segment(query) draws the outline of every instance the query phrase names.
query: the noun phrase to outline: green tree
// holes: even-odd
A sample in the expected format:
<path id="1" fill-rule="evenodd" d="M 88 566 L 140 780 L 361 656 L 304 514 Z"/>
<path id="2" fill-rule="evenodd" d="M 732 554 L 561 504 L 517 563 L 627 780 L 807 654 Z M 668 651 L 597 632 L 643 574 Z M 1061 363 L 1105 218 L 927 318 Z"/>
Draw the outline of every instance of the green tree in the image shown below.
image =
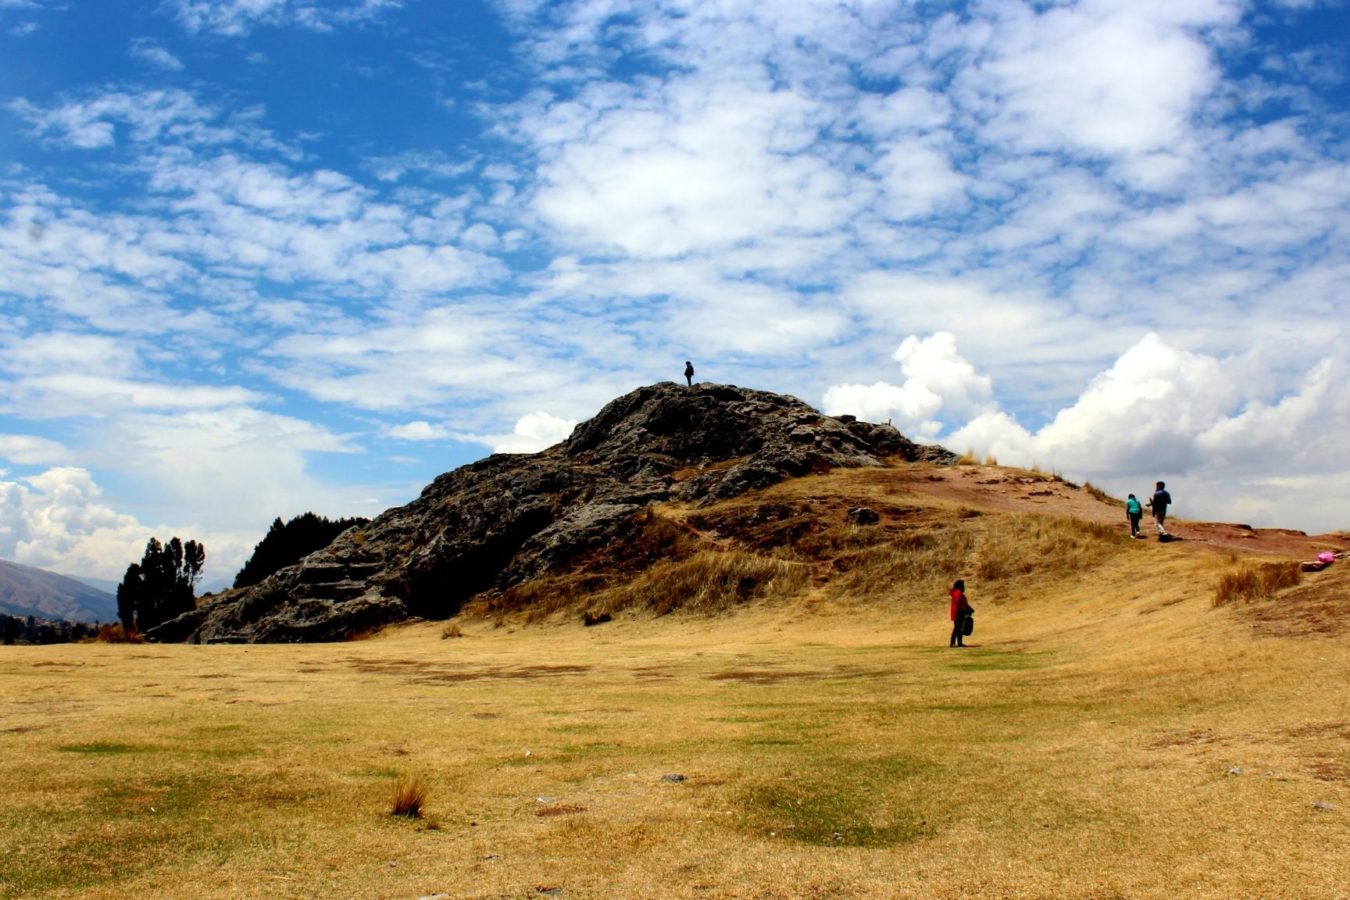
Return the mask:
<path id="1" fill-rule="evenodd" d="M 176 535 L 166 545 L 151 537 L 139 564 L 130 564 L 117 592 L 118 613 L 124 628 L 130 631 L 146 631 L 196 607 L 195 587 L 205 563 L 205 546 L 195 541 L 182 542 Z"/>
<path id="2" fill-rule="evenodd" d="M 362 518 L 347 518 L 331 520 L 311 512 L 306 512 L 286 522 L 277 517 L 262 540 L 255 547 L 253 554 L 236 576 L 233 586 L 237 588 L 247 587 L 257 583 L 278 570 L 296 564 L 305 556 L 328 545 L 341 533 L 351 527 L 365 525 L 369 520 Z"/>

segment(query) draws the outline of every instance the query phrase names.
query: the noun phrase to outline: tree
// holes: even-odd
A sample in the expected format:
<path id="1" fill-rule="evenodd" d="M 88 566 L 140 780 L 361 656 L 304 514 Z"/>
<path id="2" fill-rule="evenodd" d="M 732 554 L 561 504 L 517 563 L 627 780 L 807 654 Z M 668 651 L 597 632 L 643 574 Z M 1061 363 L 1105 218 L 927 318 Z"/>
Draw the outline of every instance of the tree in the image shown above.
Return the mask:
<path id="1" fill-rule="evenodd" d="M 237 588 L 247 587 L 257 583 L 280 569 L 293 565 L 309 554 L 326 546 L 341 533 L 351 527 L 365 525 L 369 520 L 362 518 L 348 518 L 332 520 L 307 511 L 285 523 L 279 516 L 275 519 L 264 538 L 255 547 L 253 554 L 236 576 L 233 586 Z"/>
<path id="2" fill-rule="evenodd" d="M 195 586 L 200 577 L 205 561 L 205 546 L 195 541 L 183 542 L 175 535 L 166 546 L 153 537 L 148 542 L 141 563 L 129 565 L 123 580 L 117 590 L 118 614 L 126 631 L 146 631 L 196 607 Z"/>

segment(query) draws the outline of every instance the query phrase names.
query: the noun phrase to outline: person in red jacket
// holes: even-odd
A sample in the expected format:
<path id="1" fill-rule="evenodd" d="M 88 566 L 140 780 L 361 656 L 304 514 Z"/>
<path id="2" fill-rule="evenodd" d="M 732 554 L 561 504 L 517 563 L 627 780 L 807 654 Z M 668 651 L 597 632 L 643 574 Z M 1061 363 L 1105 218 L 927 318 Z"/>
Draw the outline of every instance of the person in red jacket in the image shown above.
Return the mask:
<path id="1" fill-rule="evenodd" d="M 964 620 L 970 611 L 970 605 L 966 597 L 963 580 L 958 579 L 954 584 L 951 590 L 950 616 L 953 626 L 949 647 L 963 647 L 963 632 Z"/>

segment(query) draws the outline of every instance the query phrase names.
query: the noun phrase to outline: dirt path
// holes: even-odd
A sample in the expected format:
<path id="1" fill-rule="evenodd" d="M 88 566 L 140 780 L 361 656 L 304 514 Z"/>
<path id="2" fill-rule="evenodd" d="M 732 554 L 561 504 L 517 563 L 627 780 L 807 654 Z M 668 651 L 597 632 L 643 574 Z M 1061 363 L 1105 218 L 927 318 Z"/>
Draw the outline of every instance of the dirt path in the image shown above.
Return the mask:
<path id="1" fill-rule="evenodd" d="M 941 469 L 922 467 L 901 469 L 899 479 L 916 493 L 939 501 L 988 510 L 1068 515 L 1078 519 L 1127 528 L 1122 506 L 1104 501 L 1086 489 L 1050 475 L 994 466 L 973 465 Z M 1256 553 L 1310 559 L 1322 550 L 1350 550 L 1350 537 L 1344 533 L 1313 536 L 1289 529 L 1251 528 L 1244 525 L 1195 521 L 1180 518 L 1168 520 L 1174 534 L 1186 542 L 1200 544 L 1225 552 Z M 1152 535 L 1151 523 L 1146 513 L 1144 527 Z"/>

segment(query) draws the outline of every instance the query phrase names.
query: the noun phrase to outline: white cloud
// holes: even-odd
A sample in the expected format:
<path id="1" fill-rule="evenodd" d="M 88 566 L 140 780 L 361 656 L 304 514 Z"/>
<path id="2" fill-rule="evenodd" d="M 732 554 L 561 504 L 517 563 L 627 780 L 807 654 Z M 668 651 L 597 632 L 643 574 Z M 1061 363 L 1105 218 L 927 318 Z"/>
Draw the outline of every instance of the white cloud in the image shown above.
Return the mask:
<path id="1" fill-rule="evenodd" d="M 309 0 L 169 0 L 168 6 L 188 33 L 211 32 L 231 37 L 244 36 L 258 26 L 295 26 L 321 31 L 374 19 L 387 10 L 402 6 L 401 0 L 336 0 L 332 2 L 314 3 Z"/>
<path id="2" fill-rule="evenodd" d="M 102 501 L 102 492 L 87 470 L 60 466 L 21 481 L 0 482 L 0 556 L 23 564 L 74 574 L 120 580 L 127 564 L 138 559 L 149 534 L 132 516 L 117 513 Z"/>
<path id="3" fill-rule="evenodd" d="M 1036 11 L 1015 0 L 990 4 L 993 27 L 979 66 L 966 72 L 961 81 L 989 116 L 990 135 L 1030 150 L 1067 148 L 1108 155 L 1135 155 L 1173 147 L 1187 138 L 1186 122 L 1213 88 L 1220 74 L 1210 48 L 1196 31 L 1235 24 L 1243 8 L 1237 0 L 1197 0 L 1181 4 L 1133 0 L 1093 0 Z"/>
<path id="4" fill-rule="evenodd" d="M 0 457 L 15 463 L 27 465 L 55 465 L 68 462 L 72 455 L 66 447 L 56 441 L 33 435 L 8 435 L 0 434 Z"/>
<path id="5" fill-rule="evenodd" d="M 1350 479 L 1341 478 L 1341 449 L 1350 439 L 1350 402 L 1334 387 L 1347 376 L 1343 359 L 1315 361 L 1298 384 L 1269 401 L 1261 398 L 1270 390 L 1271 374 L 1253 357 L 1220 358 L 1174 348 L 1156 335 L 1147 335 L 1089 383 L 1078 398 L 1037 431 L 1030 431 L 1001 409 L 987 411 L 941 439 L 954 450 L 994 454 L 1003 464 L 1037 465 L 1127 491 L 1161 478 L 1179 489 L 1189 502 L 1179 515 L 1324 530 L 1347 527 L 1350 521 L 1342 512 L 1350 501 Z"/>
<path id="6" fill-rule="evenodd" d="M 584 93 L 578 99 L 541 108 L 523 108 L 515 126 L 535 142 L 544 157 L 534 208 L 564 243 L 619 250 L 637 257 L 674 256 L 731 248 L 779 232 L 817 234 L 838 227 L 856 207 L 843 179 L 827 162 L 813 154 L 812 147 L 825 120 L 819 104 L 796 93 L 749 84 L 714 84 L 692 80 L 667 83 L 656 96 L 618 95 L 609 88 Z"/>
<path id="7" fill-rule="evenodd" d="M 551 446 L 567 438 L 579 423 L 575 420 L 564 419 L 542 411 L 535 411 L 519 418 L 510 434 L 500 435 L 461 435 L 462 440 L 489 445 L 495 453 L 533 453 Z"/>
<path id="8" fill-rule="evenodd" d="M 448 439 L 451 435 L 450 431 L 442 426 L 432 424 L 424 420 L 418 420 L 389 428 L 387 434 L 393 438 L 408 441 L 438 441 Z"/>
<path id="9" fill-rule="evenodd" d="M 852 414 L 869 421 L 889 421 L 903 432 L 927 439 L 935 437 L 942 427 L 938 419 L 941 413 L 946 417 L 975 414 L 991 405 L 992 379 L 979 373 L 957 350 L 955 337 L 950 332 L 938 332 L 926 338 L 907 337 L 893 354 L 907 380 L 900 387 L 881 380 L 870 385 L 852 384 L 835 385 L 826 390 L 823 401 L 824 411 L 831 415 Z"/>
<path id="10" fill-rule="evenodd" d="M 147 38 L 138 38 L 133 40 L 129 52 L 132 57 L 157 68 L 169 71 L 181 71 L 184 67 L 182 62 L 171 52 L 151 39 Z"/>

